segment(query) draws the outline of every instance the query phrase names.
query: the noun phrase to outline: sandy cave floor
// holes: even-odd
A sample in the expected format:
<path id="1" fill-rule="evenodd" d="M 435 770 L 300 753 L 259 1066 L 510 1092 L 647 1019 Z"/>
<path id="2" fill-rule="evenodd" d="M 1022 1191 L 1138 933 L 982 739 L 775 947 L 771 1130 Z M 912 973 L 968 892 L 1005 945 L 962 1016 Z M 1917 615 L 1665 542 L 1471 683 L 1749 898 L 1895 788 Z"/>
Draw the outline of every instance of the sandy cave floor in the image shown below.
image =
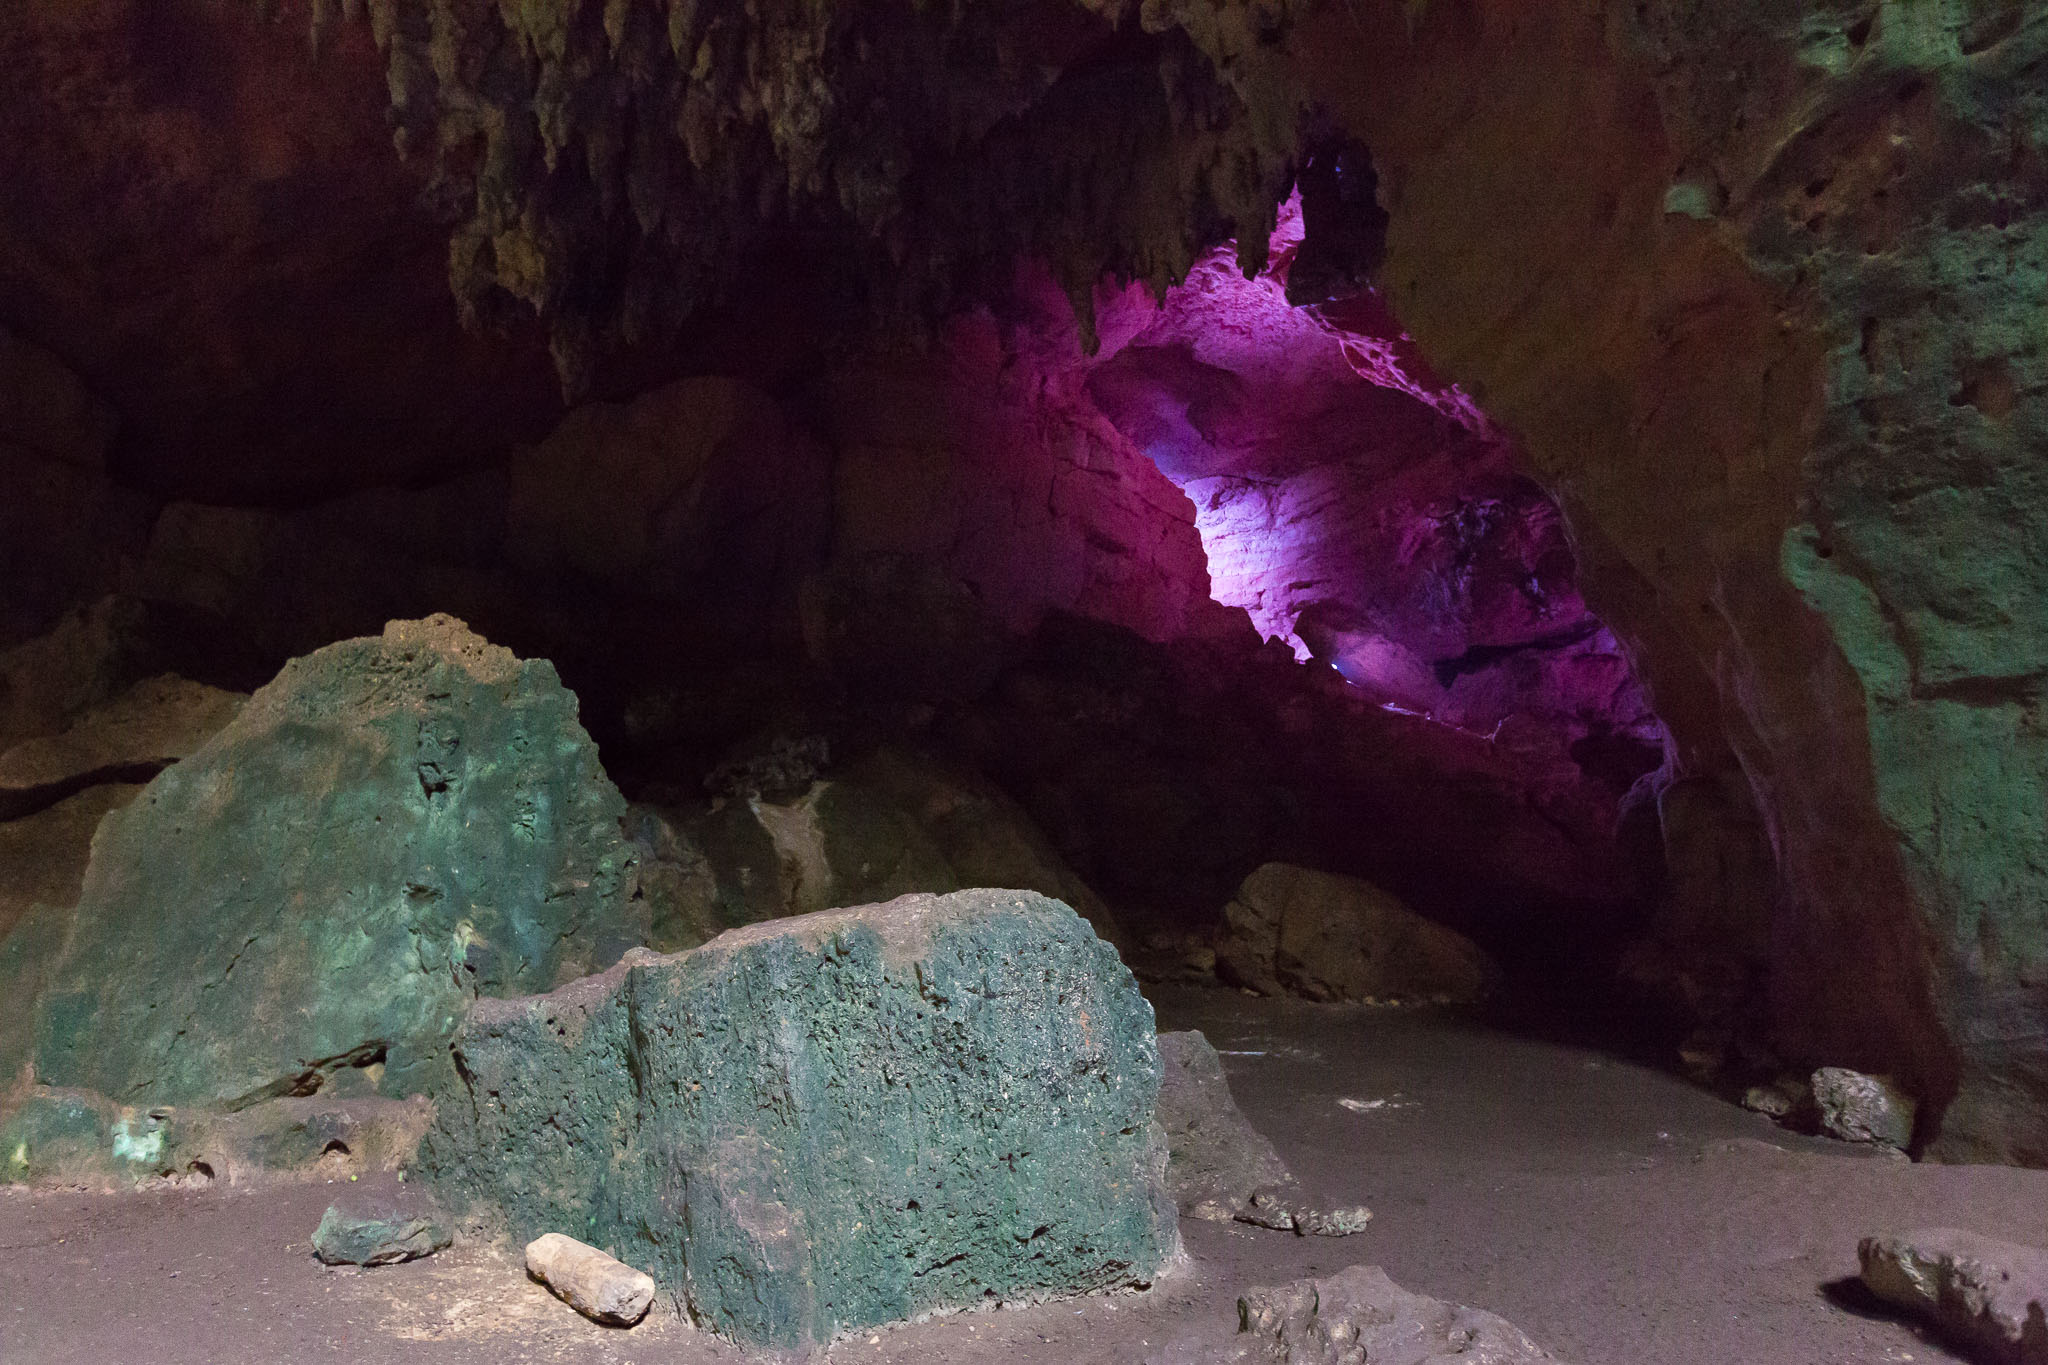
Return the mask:
<path id="1" fill-rule="evenodd" d="M 1853 1274 L 1859 1235 L 1940 1223 L 2038 1245 L 2048 1216 L 2048 1172 L 1913 1164 L 1791 1134 L 1657 1071 L 1573 1046 L 1507 1035 L 1447 1012 L 1386 1012 L 1256 1000 L 1225 991 L 1155 990 L 1161 1028 L 1201 1027 L 1221 1051 L 1241 1106 L 1311 1187 L 1376 1210 L 1369 1232 L 1337 1241 L 1183 1220 L 1191 1265 L 1148 1293 L 983 1313 L 859 1334 L 815 1355 L 815 1365 L 896 1362 L 1080 1362 L 1131 1365 L 1201 1322 L 1232 1322 L 1238 1290 L 1373 1261 L 1407 1288 L 1496 1310 L 1575 1365 L 1855 1365 L 1959 1360 L 1919 1332 L 1823 1289 Z M 512 1250 L 467 1244 L 419 1263 L 368 1271 L 322 1267 L 306 1242 L 333 1190 L 318 1184 L 249 1191 L 181 1190 L 115 1197 L 14 1191 L 0 1195 L 0 1361 L 184 1365 L 188 1362 L 586 1362 L 701 1365 L 747 1359 L 658 1310 L 630 1333 L 590 1326 L 525 1278 Z"/>

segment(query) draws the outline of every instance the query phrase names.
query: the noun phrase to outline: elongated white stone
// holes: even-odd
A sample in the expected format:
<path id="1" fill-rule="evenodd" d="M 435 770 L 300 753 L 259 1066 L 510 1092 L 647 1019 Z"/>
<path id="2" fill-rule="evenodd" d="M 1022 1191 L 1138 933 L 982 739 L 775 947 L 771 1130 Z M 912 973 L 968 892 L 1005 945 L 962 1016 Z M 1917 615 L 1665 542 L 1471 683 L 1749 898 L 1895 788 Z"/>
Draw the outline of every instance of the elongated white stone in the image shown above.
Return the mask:
<path id="1" fill-rule="evenodd" d="M 596 1322 L 631 1327 L 645 1315 L 653 1300 L 656 1286 L 652 1278 L 591 1246 L 556 1232 L 538 1237 L 525 1248 L 526 1269 L 565 1302 Z"/>

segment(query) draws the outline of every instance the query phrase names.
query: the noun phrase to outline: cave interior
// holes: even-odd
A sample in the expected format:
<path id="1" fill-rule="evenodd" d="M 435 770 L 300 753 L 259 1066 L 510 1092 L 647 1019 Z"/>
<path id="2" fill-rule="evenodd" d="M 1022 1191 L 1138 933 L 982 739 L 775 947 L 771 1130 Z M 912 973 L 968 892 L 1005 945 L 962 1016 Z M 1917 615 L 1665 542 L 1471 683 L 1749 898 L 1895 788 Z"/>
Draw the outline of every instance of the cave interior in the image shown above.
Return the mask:
<path id="1" fill-rule="evenodd" d="M 514 1337 L 595 1362 L 617 1343 L 499 1264 L 510 1232 L 576 1231 L 654 1276 L 648 1350 L 691 1363 L 798 1346 L 828 1360 L 1336 1361 L 1367 1322 L 1425 1320 L 1447 1355 L 1552 1360 L 1500 1318 L 1410 1296 L 1343 1319 L 1331 1273 L 1384 1264 L 1409 1288 L 1499 1310 L 1574 1361 L 2045 1360 L 2048 1020 L 2048 14 L 2023 0 L 1522 4 L 1507 0 L 1024 0 L 946 7 L 783 0 L 26 0 L 0 51 L 0 727 L 0 1234 L 83 1241 L 139 1218 L 129 1249 L 4 1273 L 24 1300 L 165 1269 L 237 1284 L 253 1240 L 289 1240 L 302 1266 L 267 1295 L 309 1343 L 359 1338 L 352 1359 L 500 1359 Z M 1106 1192 L 1027 1217 L 1060 1177 L 1001 1158 L 1004 1238 L 896 1189 L 861 1241 L 836 1090 L 926 1056 L 897 1038 L 938 1021 L 989 1039 L 846 1119 L 889 1153 L 943 1149 L 974 1070 L 1006 1056 L 1049 1172 L 1134 1159 L 1068 1129 L 1140 1071 L 1156 1086 L 1179 1217 L 1148 1224 Z M 333 1287 L 304 1241 L 333 1183 L 439 1192 L 461 1232 L 432 1283 L 397 1265 Z M 1289 1190 L 1194 1208 L 1167 1098 L 1193 1028 Z M 0 1323 L 6 1359 L 65 1360 L 150 1315 L 192 1328 L 151 1360 L 266 1358 L 217 1300 L 170 1285 L 121 1310 Z M 1178 1338 L 1249 1292 L 1232 1330 L 1277 1333 L 1268 1356 Z M 1031 1068 L 1063 1049 L 1100 1090 L 1078 1099 Z M 754 1159 L 749 1114 L 773 1113 L 798 1154 Z M 1925 1224 L 2014 1239 L 1987 1249 L 1902 1233 Z M 2018 1286 L 1954 1307 L 1984 1263 Z M 887 1024 L 832 1023 L 869 988 Z M 587 1067 L 552 1101 L 521 1088 Z"/>

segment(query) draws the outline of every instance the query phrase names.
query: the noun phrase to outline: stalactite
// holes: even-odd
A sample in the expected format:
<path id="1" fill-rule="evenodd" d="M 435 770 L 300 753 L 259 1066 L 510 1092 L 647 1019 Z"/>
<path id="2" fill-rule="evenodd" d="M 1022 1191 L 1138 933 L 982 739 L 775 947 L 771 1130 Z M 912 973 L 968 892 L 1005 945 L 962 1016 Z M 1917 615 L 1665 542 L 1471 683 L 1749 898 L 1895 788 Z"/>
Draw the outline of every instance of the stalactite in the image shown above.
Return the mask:
<path id="1" fill-rule="evenodd" d="M 740 304 L 737 266 L 766 233 L 795 228 L 828 242 L 878 325 L 916 324 L 961 303 L 977 274 L 1029 252 L 1049 259 L 1089 329 L 1088 297 L 1104 272 L 1166 289 L 1216 240 L 1236 236 L 1248 269 L 1262 265 L 1276 206 L 1291 181 L 1302 112 L 1278 49 L 1298 0 L 1075 0 L 1071 11 L 1026 4 L 836 6 L 820 0 L 367 0 L 368 15 L 386 63 L 395 141 L 401 154 L 433 157 L 433 199 L 451 215 L 450 282 L 466 322 L 484 326 L 529 309 L 547 324 L 564 389 L 578 391 L 608 347 L 661 339 L 707 303 Z M 357 5 L 323 0 L 314 7 L 314 41 Z"/>

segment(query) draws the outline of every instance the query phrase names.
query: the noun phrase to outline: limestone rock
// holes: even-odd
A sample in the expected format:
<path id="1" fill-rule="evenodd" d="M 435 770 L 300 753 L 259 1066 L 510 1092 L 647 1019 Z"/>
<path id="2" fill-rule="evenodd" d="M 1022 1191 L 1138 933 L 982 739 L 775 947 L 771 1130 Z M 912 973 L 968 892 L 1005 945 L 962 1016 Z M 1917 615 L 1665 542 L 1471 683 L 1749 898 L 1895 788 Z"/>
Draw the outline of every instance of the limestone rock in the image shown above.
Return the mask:
<path id="1" fill-rule="evenodd" d="M 1152 1357 L 1148 1365 L 1384 1365 L 1555 1365 L 1556 1358 L 1499 1316 L 1401 1290 L 1376 1266 L 1355 1266 L 1326 1278 L 1301 1280 L 1277 1288 L 1251 1288 L 1238 1301 L 1239 1323 L 1236 1335 L 1185 1340 Z"/>
<path id="2" fill-rule="evenodd" d="M 896 805 L 861 786 L 821 780 L 787 801 L 755 797 L 719 799 L 706 808 L 642 808 L 633 819 L 636 838 L 658 861 L 641 884 L 653 925 L 670 926 L 651 941 L 662 948 L 694 947 L 727 928 L 918 892 L 942 893 L 960 889 L 961 882 L 926 830 Z"/>
<path id="3" fill-rule="evenodd" d="M 1862 1282 L 1877 1297 L 1928 1319 L 1945 1335 L 1996 1365 L 2048 1365 L 2048 1252 L 1954 1229 L 1936 1228 L 1905 1235 L 1863 1238 L 1858 1249 Z"/>
<path id="4" fill-rule="evenodd" d="M 971 886 L 1025 889 L 1061 900 L 1083 915 L 1103 938 L 1122 949 L 1126 942 L 1112 911 L 1068 866 L 1022 808 L 983 778 L 936 762 L 885 748 L 833 779 L 806 777 L 792 790 L 754 780 L 706 808 L 637 806 L 628 821 L 641 858 L 640 884 L 653 925 L 649 944 L 665 951 L 698 945 L 728 928 L 816 910 L 872 903 L 915 892 L 944 893 Z"/>
<path id="5" fill-rule="evenodd" d="M 0 937 L 40 904 L 66 911 L 77 903 L 94 833 L 107 813 L 131 802 L 143 789 L 140 784 L 115 783 L 88 788 L 31 815 L 0 824 Z"/>
<path id="6" fill-rule="evenodd" d="M 41 632 L 68 604 L 103 593 L 113 584 L 123 535 L 138 533 L 146 513 L 146 500 L 106 478 L 106 451 L 117 424 L 116 414 L 49 352 L 27 343 L 0 325 L 0 586 L 0 647 Z"/>
<path id="7" fill-rule="evenodd" d="M 798 580 L 823 560 L 829 519 L 830 465 L 825 453 L 788 423 L 768 396 L 735 379 L 707 376 L 679 380 L 622 405 L 590 404 L 574 409 L 545 441 L 518 453 L 512 461 L 507 546 L 517 560 L 541 572 L 572 572 L 620 590 L 687 602 L 713 619 L 753 629 L 779 606 L 793 609 Z"/>
<path id="8" fill-rule="evenodd" d="M 1903 1150 L 1912 1140 L 1917 1103 L 1888 1077 L 1872 1076 L 1842 1068 L 1825 1067 L 1813 1072 L 1812 1093 L 1822 1131 L 1845 1141 L 1876 1144 Z"/>
<path id="9" fill-rule="evenodd" d="M 451 1231 L 416 1200 L 403 1202 L 385 1198 L 353 1198 L 328 1207 L 311 1239 L 316 1258 L 329 1265 L 350 1264 L 371 1267 L 405 1262 L 427 1256 L 452 1244 Z"/>
<path id="10" fill-rule="evenodd" d="M 1411 1000 L 1469 1002 L 1488 991 L 1498 970 L 1466 937 L 1416 915 L 1392 895 L 1357 879 L 1271 862 L 1249 875 L 1225 913 L 1225 924 L 1217 945 L 1218 970 L 1224 979 L 1269 995 L 1294 994 L 1314 1000 Z"/>
<path id="11" fill-rule="evenodd" d="M 431 1106 L 418 1097 L 403 1101 L 371 1096 L 342 1099 L 319 1096 L 273 1100 L 231 1113 L 116 1104 L 93 1092 L 37 1086 L 10 1097 L 8 1112 L 0 1120 L 0 1179 L 10 1183 L 117 1191 L 160 1182 L 243 1185 L 273 1181 L 326 1179 L 394 1171 L 413 1158 L 431 1115 Z"/>
<path id="12" fill-rule="evenodd" d="M 84 787 L 107 782 L 140 782 L 201 746 L 234 719 L 246 697 L 169 674 L 139 682 L 117 697 L 84 713 L 62 733 L 27 740 L 0 754 L 0 819 L 34 809 Z"/>
<path id="13" fill-rule="evenodd" d="M 824 1341 L 840 1330 L 971 1304 L 1071 1295 L 1149 1281 L 1178 1247 L 1173 1209 L 1161 1185 L 1166 1152 L 1152 1121 L 1160 1077 L 1151 1010 L 1116 956 L 1068 907 L 1027 892 L 968 891 L 801 916 L 738 929 L 686 954 L 631 953 L 610 971 L 536 998 L 479 1002 L 453 1043 L 459 1081 L 441 1095 L 421 1167 L 447 1198 L 502 1220 L 521 1240 L 568 1225 L 607 1253 L 646 1269 L 703 1324 L 728 1337 L 775 1346 Z"/>
<path id="14" fill-rule="evenodd" d="M 609 1325 L 631 1326 L 645 1316 L 657 1289 L 653 1278 L 586 1244 L 559 1233 L 547 1233 L 528 1244 L 524 1252 L 527 1270 L 560 1298 L 592 1320 Z"/>
<path id="15" fill-rule="evenodd" d="M 1372 1215 L 1363 1208 L 1328 1209 L 1316 1206 L 1299 1186 L 1271 1143 L 1247 1121 L 1233 1099 L 1215 1050 L 1198 1030 L 1157 1035 L 1162 1077 L 1157 1115 L 1168 1142 L 1167 1186 L 1182 1215 L 1211 1221 L 1240 1221 L 1316 1235 L 1345 1235 L 1363 1230 Z"/>
<path id="16" fill-rule="evenodd" d="M 1034 891 L 1066 903 L 1085 918 L 1101 937 L 1125 953 L 1129 941 L 1109 907 L 1064 860 L 1026 811 L 994 784 L 975 774 L 901 751 L 883 749 L 852 769 L 847 780 L 890 801 L 933 841 L 960 886 L 1015 888 Z"/>
<path id="17" fill-rule="evenodd" d="M 1797 1077 L 1782 1077 L 1770 1083 L 1748 1087 L 1741 1098 L 1742 1107 L 1776 1120 L 1791 1120 L 1813 1108 L 1813 1097 L 1810 1081 Z"/>
<path id="18" fill-rule="evenodd" d="M 642 902 L 648 926 L 647 946 L 665 952 L 697 946 L 736 924 L 752 922 L 752 916 L 729 924 L 719 922 L 720 890 L 718 876 L 696 833 L 678 812 L 646 804 L 630 804 L 623 827 L 635 851 L 635 894 Z"/>
<path id="19" fill-rule="evenodd" d="M 345 1069 L 371 1075 L 385 1094 L 414 1093 L 446 1066 L 446 1044 L 473 996 L 542 989 L 608 963 L 645 931 L 626 922 L 630 855 L 618 829 L 623 807 L 550 664 L 519 661 L 446 616 L 389 625 L 382 636 L 346 641 L 289 663 L 219 734 L 103 823 L 71 923 L 44 928 L 61 947 L 13 964 L 46 979 L 34 1011 L 33 1067 L 43 1083 L 95 1089 L 122 1103 L 243 1105 L 270 1096 L 311 1093 Z"/>
<path id="20" fill-rule="evenodd" d="M 87 709 L 107 700 L 135 676 L 136 659 L 147 652 L 141 641 L 144 613 L 139 603 L 129 598 L 106 597 L 67 613 L 46 633 L 0 652 L 0 744 L 10 748 L 21 739 L 58 732 Z"/>

